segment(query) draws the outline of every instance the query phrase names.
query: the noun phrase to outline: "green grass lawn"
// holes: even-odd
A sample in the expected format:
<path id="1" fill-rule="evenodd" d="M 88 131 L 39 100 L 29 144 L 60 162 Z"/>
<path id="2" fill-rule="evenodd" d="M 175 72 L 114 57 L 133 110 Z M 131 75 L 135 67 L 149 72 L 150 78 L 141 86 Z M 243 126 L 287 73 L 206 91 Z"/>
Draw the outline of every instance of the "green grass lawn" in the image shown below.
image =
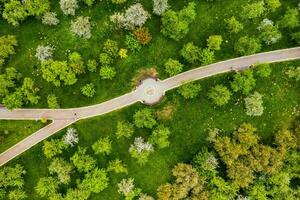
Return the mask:
<path id="1" fill-rule="evenodd" d="M 44 126 L 41 122 L 37 121 L 16 121 L 4 120 L 0 120 L 0 153 L 5 151 L 7 149 L 15 144 L 28 136 L 38 130 Z"/>
<path id="2" fill-rule="evenodd" d="M 238 94 L 233 97 L 228 105 L 221 107 L 215 107 L 207 97 L 207 92 L 214 84 L 223 84 L 228 85 L 229 81 L 232 77 L 231 73 L 198 81 L 202 86 L 203 90 L 198 97 L 192 100 L 184 100 L 175 90 L 168 93 L 162 103 L 154 107 L 156 110 L 171 102 L 177 102 L 177 108 L 172 119 L 161 123 L 170 128 L 172 133 L 170 137 L 171 145 L 167 148 L 161 150 L 157 150 L 150 156 L 149 161 L 146 165 L 142 167 L 138 165 L 134 159 L 130 157 L 128 150 L 130 145 L 136 136 L 142 136 L 147 139 L 152 132 L 147 129 L 136 129 L 134 136 L 130 139 L 121 139 L 117 140 L 114 134 L 117 121 L 121 119 L 131 121 L 134 113 L 140 108 L 146 107 L 144 105 L 138 104 L 131 106 L 120 111 L 114 112 L 107 115 L 81 121 L 73 125 L 78 130 L 80 139 L 79 146 L 88 147 L 89 153 L 98 159 L 98 166 L 105 168 L 110 160 L 115 158 L 119 158 L 127 164 L 129 173 L 128 176 L 124 175 L 109 174 L 110 180 L 109 187 L 97 195 L 92 195 L 91 199 L 97 200 L 118 199 L 122 198 L 117 194 L 117 184 L 122 178 L 129 177 L 133 177 L 136 182 L 136 186 L 142 188 L 144 192 L 154 195 L 156 190 L 159 185 L 171 180 L 171 170 L 176 163 L 181 162 L 189 162 L 194 155 L 202 148 L 208 145 L 206 139 L 207 129 L 216 127 L 222 129 L 225 134 L 231 131 L 242 123 L 248 122 L 257 127 L 259 134 L 265 143 L 271 143 L 274 133 L 284 127 L 288 127 L 290 124 L 299 113 L 300 93 L 299 94 L 300 85 L 287 79 L 284 73 L 287 67 L 300 64 L 300 62 L 287 62 L 272 65 L 273 72 L 270 78 L 262 79 L 257 79 L 257 85 L 255 90 L 263 94 L 264 105 L 265 109 L 264 114 L 260 117 L 250 117 L 245 114 L 244 104 L 242 99 L 244 96 Z M 26 183 L 25 188 L 31 199 L 40 199 L 36 194 L 33 189 L 39 178 L 48 175 L 47 167 L 50 162 L 43 156 L 42 149 L 42 143 L 34 147 L 9 164 L 22 163 L 27 171 L 25 178 Z M 104 136 L 110 136 L 113 141 L 113 148 L 112 153 L 108 156 L 98 156 L 94 155 L 91 146 L 98 138 Z M 70 148 L 65 152 L 64 156 L 67 160 L 77 148 Z M 54 136 L 55 137 L 61 137 L 65 130 Z M 75 179 L 73 176 L 73 183 L 69 186 L 75 186 Z M 75 177 L 81 176 L 77 173 Z M 61 192 L 65 191 L 64 186 Z"/>

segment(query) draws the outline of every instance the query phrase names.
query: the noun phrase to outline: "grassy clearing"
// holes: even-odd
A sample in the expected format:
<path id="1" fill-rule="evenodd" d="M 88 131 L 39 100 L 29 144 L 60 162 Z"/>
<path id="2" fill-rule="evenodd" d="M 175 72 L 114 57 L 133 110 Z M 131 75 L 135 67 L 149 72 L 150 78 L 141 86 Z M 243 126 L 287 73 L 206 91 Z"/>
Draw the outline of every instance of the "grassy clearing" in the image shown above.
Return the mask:
<path id="1" fill-rule="evenodd" d="M 7 149 L 15 144 L 28 136 L 38 130 L 44 126 L 41 122 L 35 121 L 14 121 L 0 120 L 0 153 L 5 151 Z"/>
<path id="2" fill-rule="evenodd" d="M 257 84 L 255 91 L 260 92 L 263 96 L 265 111 L 261 117 L 250 117 L 245 114 L 244 104 L 242 100 L 243 96 L 237 94 L 231 99 L 229 104 L 223 107 L 215 107 L 207 97 L 207 92 L 214 84 L 223 84 L 227 85 L 232 76 L 229 74 L 219 75 L 219 76 L 198 81 L 202 86 L 203 89 L 198 98 L 191 100 L 185 100 L 175 91 L 169 92 L 162 103 L 153 108 L 157 110 L 175 101 L 178 105 L 176 111 L 171 119 L 165 122 L 159 121 L 172 130 L 170 138 L 171 146 L 165 149 L 157 150 L 151 155 L 148 163 L 142 167 L 138 165 L 134 159 L 130 157 L 128 150 L 130 145 L 136 136 L 142 136 L 147 139 L 152 132 L 147 129 L 136 129 L 134 136 L 130 139 L 123 139 L 117 140 L 114 134 L 118 120 L 127 120 L 132 121 L 132 117 L 135 111 L 145 106 L 137 104 L 119 111 L 111 113 L 107 115 L 81 121 L 73 125 L 78 130 L 80 139 L 79 146 L 83 146 L 88 147 L 89 153 L 93 154 L 91 146 L 99 137 L 110 136 L 113 141 L 112 153 L 108 156 L 94 156 L 98 161 L 98 167 L 107 167 L 108 162 L 116 158 L 120 158 L 128 165 L 129 177 L 135 178 L 136 186 L 142 188 L 144 192 L 154 195 L 157 187 L 161 184 L 171 180 L 171 168 L 178 162 L 188 162 L 199 150 L 207 145 L 206 137 L 207 129 L 216 127 L 222 129 L 224 133 L 228 133 L 245 121 L 251 123 L 257 128 L 260 135 L 265 143 L 272 141 L 274 133 L 283 127 L 288 127 L 293 120 L 299 114 L 300 92 L 299 94 L 300 85 L 287 79 L 284 74 L 287 67 L 300 64 L 300 62 L 286 62 L 272 65 L 273 71 L 271 77 L 266 79 L 257 79 Z M 49 175 L 46 168 L 50 163 L 42 154 L 42 144 L 38 144 L 10 164 L 21 163 L 27 171 L 25 178 L 26 183 L 25 188 L 31 199 L 40 199 L 32 189 L 35 185 L 40 177 Z M 117 192 L 117 183 L 123 178 L 128 176 L 110 173 L 110 183 L 109 187 L 99 194 L 91 197 L 94 200 L 104 200 L 109 199 L 116 200 L 121 198 Z M 76 148 L 69 148 L 63 156 L 67 159 L 73 154 Z M 54 136 L 61 137 L 64 131 Z M 75 184 L 75 179 L 74 177 L 71 186 Z M 76 174 L 75 178 L 82 175 Z M 64 187 L 61 192 L 65 191 Z"/>

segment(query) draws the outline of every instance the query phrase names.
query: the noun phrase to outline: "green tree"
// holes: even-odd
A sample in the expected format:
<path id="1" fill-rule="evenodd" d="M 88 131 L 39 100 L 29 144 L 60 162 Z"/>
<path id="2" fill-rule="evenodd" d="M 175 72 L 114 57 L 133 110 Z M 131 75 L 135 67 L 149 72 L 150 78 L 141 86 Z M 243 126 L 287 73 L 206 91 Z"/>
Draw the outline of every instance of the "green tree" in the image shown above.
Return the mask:
<path id="1" fill-rule="evenodd" d="M 130 123 L 125 121 L 118 121 L 117 124 L 117 128 L 116 135 L 118 139 L 122 137 L 129 138 L 133 135 L 134 131 L 134 127 L 133 124 Z"/>
<path id="2" fill-rule="evenodd" d="M 196 13 L 195 8 L 196 4 L 192 2 L 188 4 L 188 5 L 178 12 L 176 12 L 172 10 L 167 10 L 162 16 L 162 29 L 161 31 L 163 35 L 175 40 L 178 41 L 184 37 L 185 37 L 189 30 L 189 24 L 193 22 L 196 16 Z"/>
<path id="3" fill-rule="evenodd" d="M 47 103 L 49 108 L 55 109 L 60 107 L 58 103 L 57 97 L 53 94 L 49 94 L 47 97 Z"/>
<path id="4" fill-rule="evenodd" d="M 115 77 L 116 73 L 115 68 L 107 66 L 102 66 L 100 70 L 100 75 L 101 79 L 106 79 L 111 80 Z"/>
<path id="5" fill-rule="evenodd" d="M 201 91 L 201 87 L 200 84 L 198 84 L 190 82 L 191 83 L 183 83 L 185 84 L 181 86 L 178 90 L 179 94 L 180 94 L 186 99 L 191 99 L 197 97 L 200 91 Z"/>
<path id="6" fill-rule="evenodd" d="M 265 0 L 265 4 L 266 8 L 272 12 L 276 11 L 280 6 L 281 8 L 281 4 L 280 0 Z"/>
<path id="7" fill-rule="evenodd" d="M 190 43 L 185 44 L 181 50 L 180 53 L 183 58 L 190 63 L 194 63 L 200 60 L 200 57 L 201 49 L 193 44 L 193 42 L 188 42 Z"/>
<path id="8" fill-rule="evenodd" d="M 37 104 L 40 98 L 37 94 L 37 92 L 40 90 L 36 87 L 35 86 L 34 82 L 31 78 L 26 77 L 23 81 L 23 85 L 21 86 L 21 90 L 23 94 L 23 97 L 26 103 L 27 101 L 30 102 L 32 104 Z"/>
<path id="9" fill-rule="evenodd" d="M 91 193 L 90 191 L 82 189 L 76 188 L 74 189 L 68 189 L 65 197 L 64 200 L 76 200 L 74 199 L 83 200 L 87 200 L 89 197 Z"/>
<path id="10" fill-rule="evenodd" d="M 96 93 L 95 86 L 93 83 L 88 83 L 90 84 L 87 84 L 82 87 L 81 88 L 81 93 L 86 96 L 89 97 L 93 97 L 95 94 Z"/>
<path id="11" fill-rule="evenodd" d="M 154 113 L 152 109 L 146 108 L 145 108 L 136 112 L 133 117 L 134 119 L 134 124 L 139 128 L 150 128 L 150 129 L 154 127 L 157 123 L 155 119 Z"/>
<path id="12" fill-rule="evenodd" d="M 73 163 L 76 168 L 77 168 L 79 172 L 88 172 L 95 168 L 96 162 L 96 160 L 94 158 L 87 154 L 87 150 L 88 149 L 79 147 L 78 149 L 70 159 Z"/>
<path id="13" fill-rule="evenodd" d="M 20 1 L 16 0 L 11 0 L 4 4 L 4 9 L 2 15 L 2 17 L 8 21 L 8 23 L 13 24 L 11 25 L 15 26 L 19 25 L 19 23 L 27 18 L 29 14 L 28 13 L 25 8 Z"/>
<path id="14" fill-rule="evenodd" d="M 223 40 L 221 35 L 212 35 L 207 39 L 207 43 L 208 49 L 213 50 L 221 50 L 221 47 Z"/>
<path id="15" fill-rule="evenodd" d="M 86 190 L 91 192 L 98 193 L 105 189 L 108 185 L 109 179 L 105 170 L 104 169 L 100 169 L 96 168 L 86 174 L 83 180 L 79 185 L 79 189 Z"/>
<path id="16" fill-rule="evenodd" d="M 30 1 L 25 1 L 23 5 L 28 13 L 28 15 L 30 15 L 38 17 L 42 16 L 45 12 L 49 11 L 50 7 L 50 4 L 48 0 L 32 0 Z"/>
<path id="17" fill-rule="evenodd" d="M 208 95 L 208 96 L 216 105 L 221 106 L 222 106 L 228 103 L 232 94 L 231 93 L 228 88 L 222 85 L 215 85 L 210 91 Z"/>
<path id="18" fill-rule="evenodd" d="M 89 61 L 88 59 L 87 66 L 88 71 L 92 72 L 96 72 L 97 68 L 97 64 L 96 60 L 92 59 L 90 59 Z"/>
<path id="19" fill-rule="evenodd" d="M 10 55 L 15 54 L 15 48 L 17 45 L 17 41 L 15 36 L 11 35 L 7 35 L 5 36 L 1 36 L 0 39 L 0 66 L 2 66 L 3 65 L 6 58 Z"/>
<path id="20" fill-rule="evenodd" d="M 299 81 L 300 79 L 300 67 L 291 67 L 286 71 L 286 76 L 287 74 L 288 78 L 295 79 L 297 81 Z"/>
<path id="21" fill-rule="evenodd" d="M 262 1 L 258 1 L 250 4 L 251 3 L 248 3 L 244 6 L 242 11 L 241 13 L 243 18 L 252 19 L 260 17 L 264 13 L 265 9 L 264 5 L 264 1 L 260 0 Z"/>
<path id="22" fill-rule="evenodd" d="M 234 47 L 236 52 L 241 55 L 250 55 L 255 53 L 261 50 L 261 45 L 258 39 L 252 37 L 244 36 L 240 38 L 239 38 Z"/>
<path id="23" fill-rule="evenodd" d="M 204 48 L 206 49 L 202 49 L 200 52 L 200 60 L 203 65 L 207 65 L 213 63 L 215 61 L 214 52 L 209 49 L 210 48 Z"/>
<path id="24" fill-rule="evenodd" d="M 27 196 L 25 192 L 23 190 L 19 189 L 15 189 L 15 190 L 10 191 L 8 195 L 8 198 L 11 200 L 22 200 L 27 198 Z"/>
<path id="25" fill-rule="evenodd" d="M 160 148 L 164 148 L 169 146 L 170 142 L 168 140 L 170 134 L 171 134 L 170 130 L 162 125 L 158 125 L 160 126 L 156 127 L 152 133 L 152 134 L 149 139 L 149 142 L 153 144 L 158 146 Z"/>
<path id="26" fill-rule="evenodd" d="M 21 76 L 21 74 L 17 72 L 18 71 L 14 68 L 7 68 L 6 67 L 5 72 L 6 73 L 0 74 L 0 97 L 4 97 L 9 94 L 11 88 L 14 88 L 16 86 L 15 81 L 19 80 Z"/>
<path id="27" fill-rule="evenodd" d="M 261 64 L 255 65 L 255 71 L 258 76 L 262 78 L 265 78 L 270 76 L 272 71 L 272 70 L 269 63 L 265 63 Z"/>
<path id="28" fill-rule="evenodd" d="M 23 177 L 22 177 L 26 172 L 22 166 L 18 164 L 17 164 L 13 167 L 5 166 L 0 169 L 0 188 L 4 188 L 5 189 L 9 187 L 16 187 L 20 188 L 23 187 L 24 183 Z"/>
<path id="29" fill-rule="evenodd" d="M 231 18 L 225 19 L 226 27 L 229 31 L 231 33 L 238 33 L 243 30 L 244 27 L 242 23 L 240 23 L 233 15 Z"/>
<path id="30" fill-rule="evenodd" d="M 119 47 L 118 49 L 118 44 L 117 42 L 110 39 L 107 39 L 104 44 L 103 51 L 109 55 L 113 57 L 115 57 L 118 55 Z"/>
<path id="31" fill-rule="evenodd" d="M 295 28 L 299 26 L 299 12 L 297 8 L 287 8 L 286 12 L 281 20 L 278 22 L 280 27 L 283 28 L 287 28 L 291 29 Z"/>
<path id="32" fill-rule="evenodd" d="M 48 168 L 51 175 L 52 174 L 57 174 L 58 178 L 58 180 L 62 183 L 67 184 L 70 182 L 71 178 L 71 176 L 70 175 L 73 169 L 73 167 L 70 163 L 66 161 L 62 158 L 54 158 L 50 164 Z"/>
<path id="33" fill-rule="evenodd" d="M 173 76 L 178 74 L 182 71 L 183 67 L 183 66 L 178 60 L 170 59 L 172 58 L 168 59 L 166 63 L 164 64 L 165 68 L 165 71 L 169 74 L 167 75 Z"/>
<path id="34" fill-rule="evenodd" d="M 94 149 L 95 154 L 102 154 L 107 155 L 111 153 L 111 147 L 112 149 L 111 140 L 110 141 L 109 137 L 104 137 L 97 140 L 92 146 L 93 151 Z"/>
<path id="35" fill-rule="evenodd" d="M 63 153 L 63 150 L 67 148 L 67 146 L 62 140 L 58 139 L 52 139 L 49 141 L 44 141 L 43 150 L 44 155 L 48 158 L 53 158 L 55 156 Z"/>
<path id="36" fill-rule="evenodd" d="M 55 178 L 51 177 L 43 177 L 45 178 L 40 178 L 38 182 L 36 187 L 35 188 L 37 193 L 42 197 L 49 197 L 56 193 L 59 187 L 59 183 Z"/>
<path id="37" fill-rule="evenodd" d="M 81 56 L 78 52 L 73 52 L 68 56 L 69 62 L 69 66 L 75 74 L 81 74 L 85 72 L 85 69 L 84 62 Z"/>
<path id="38" fill-rule="evenodd" d="M 121 160 L 117 159 L 116 159 L 112 161 L 109 161 L 108 168 L 107 166 L 107 171 L 114 171 L 116 173 L 123 173 L 128 174 L 127 166 L 124 164 L 123 163 Z"/>
<path id="39" fill-rule="evenodd" d="M 247 70 L 243 72 L 239 72 L 234 75 L 233 80 L 231 83 L 231 87 L 234 92 L 242 91 L 241 92 L 246 95 L 255 87 L 256 83 L 256 81 L 253 75 L 253 71 L 251 70 Z"/>
<path id="40" fill-rule="evenodd" d="M 18 89 L 13 93 L 8 95 L 4 98 L 2 102 L 5 107 L 10 110 L 12 110 L 16 108 L 21 108 L 23 104 L 23 94 L 21 90 L 19 89 Z"/>

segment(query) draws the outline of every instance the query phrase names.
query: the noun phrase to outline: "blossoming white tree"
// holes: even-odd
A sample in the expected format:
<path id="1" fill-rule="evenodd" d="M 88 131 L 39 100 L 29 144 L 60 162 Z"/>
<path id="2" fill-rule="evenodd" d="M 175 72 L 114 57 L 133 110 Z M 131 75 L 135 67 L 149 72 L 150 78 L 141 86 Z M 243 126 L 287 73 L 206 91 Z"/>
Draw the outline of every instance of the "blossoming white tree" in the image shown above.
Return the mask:
<path id="1" fill-rule="evenodd" d="M 49 60 L 51 60 L 53 55 L 54 48 L 48 45 L 44 46 L 45 45 L 39 45 L 36 50 L 36 52 L 35 56 L 39 61 L 43 62 Z"/>
<path id="2" fill-rule="evenodd" d="M 153 13 L 157 15 L 162 15 L 169 7 L 168 0 L 153 0 Z"/>
<path id="3" fill-rule="evenodd" d="M 76 19 L 76 20 L 71 22 L 71 32 L 72 32 L 76 35 L 85 39 L 89 39 L 91 36 L 91 25 L 89 19 L 89 17 L 85 17 L 81 16 Z"/>
<path id="4" fill-rule="evenodd" d="M 75 15 L 75 12 L 78 7 L 79 7 L 78 4 L 77 0 L 60 0 L 60 7 L 64 14 L 67 15 Z"/>
<path id="5" fill-rule="evenodd" d="M 147 162 L 149 154 L 154 151 L 152 144 L 149 143 L 144 141 L 145 140 L 141 137 L 136 137 L 134 141 L 134 144 L 131 145 L 129 151 L 132 157 L 136 158 L 138 163 L 141 165 L 145 164 Z"/>
<path id="6" fill-rule="evenodd" d="M 57 14 L 53 12 L 47 12 L 43 15 L 42 19 L 42 23 L 48 25 L 52 25 L 54 26 L 56 25 L 61 21 L 57 18 Z"/>
<path id="7" fill-rule="evenodd" d="M 134 179 L 133 178 L 130 178 L 126 179 L 122 179 L 118 184 L 118 193 L 123 195 L 127 198 L 125 199 L 132 199 L 137 196 L 141 193 L 141 189 L 137 188 L 135 188 L 134 181 Z"/>
<path id="8" fill-rule="evenodd" d="M 70 145 L 73 146 L 79 142 L 79 138 L 77 132 L 76 134 L 77 130 L 73 128 L 68 128 L 67 131 L 66 135 L 64 137 L 64 141 L 65 143 Z"/>

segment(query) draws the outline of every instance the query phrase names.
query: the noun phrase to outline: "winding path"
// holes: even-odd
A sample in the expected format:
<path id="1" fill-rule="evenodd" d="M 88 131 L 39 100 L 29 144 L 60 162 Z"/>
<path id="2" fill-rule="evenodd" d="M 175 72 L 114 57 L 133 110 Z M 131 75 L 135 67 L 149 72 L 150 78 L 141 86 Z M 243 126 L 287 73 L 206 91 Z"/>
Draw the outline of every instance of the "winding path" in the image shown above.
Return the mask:
<path id="1" fill-rule="evenodd" d="M 63 109 L 17 109 L 10 111 L 3 108 L 0 109 L 0 119 L 11 120 L 34 120 L 45 119 L 52 120 L 52 123 L 39 130 L 13 146 L 4 152 L 0 154 L 0 166 L 1 166 L 30 148 L 45 139 L 62 129 L 79 120 L 101 115 L 114 111 L 133 104 L 137 102 L 141 102 L 148 105 L 151 105 L 156 103 L 163 98 L 165 92 L 178 87 L 187 81 L 192 81 L 232 71 L 238 71 L 246 69 L 250 66 L 257 63 L 269 63 L 300 59 L 300 47 L 274 51 L 236 58 L 221 62 L 216 63 L 202 67 L 196 68 L 169 78 L 162 81 L 150 78 L 143 80 L 139 86 L 133 91 L 121 96 L 102 103 L 90 106 L 77 108 Z"/>

